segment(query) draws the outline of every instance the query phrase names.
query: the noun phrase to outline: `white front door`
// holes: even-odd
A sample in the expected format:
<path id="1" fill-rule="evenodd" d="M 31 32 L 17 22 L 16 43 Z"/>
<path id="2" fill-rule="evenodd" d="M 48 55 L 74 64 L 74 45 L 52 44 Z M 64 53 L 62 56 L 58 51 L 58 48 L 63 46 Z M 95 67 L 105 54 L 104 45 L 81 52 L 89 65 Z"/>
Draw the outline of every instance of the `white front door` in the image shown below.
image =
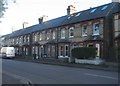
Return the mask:
<path id="1" fill-rule="evenodd" d="M 96 52 L 96 56 L 99 57 L 100 57 L 100 44 L 96 44 L 96 48 L 97 48 Z"/>

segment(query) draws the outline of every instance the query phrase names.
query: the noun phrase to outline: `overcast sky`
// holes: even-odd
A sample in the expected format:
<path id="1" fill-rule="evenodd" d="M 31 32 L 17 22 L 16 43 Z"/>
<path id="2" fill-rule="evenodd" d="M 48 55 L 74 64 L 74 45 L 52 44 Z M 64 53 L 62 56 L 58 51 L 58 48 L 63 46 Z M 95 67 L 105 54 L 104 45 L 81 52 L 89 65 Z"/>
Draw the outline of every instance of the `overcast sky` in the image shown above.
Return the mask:
<path id="1" fill-rule="evenodd" d="M 2 23 L 0 23 L 0 34 L 6 34 L 11 33 L 11 28 L 21 29 L 22 27 L 22 23 L 24 22 L 28 22 L 30 26 L 33 25 L 38 24 L 38 18 L 42 16 L 43 15 L 47 15 L 49 19 L 51 19 L 63 16 L 67 14 L 67 10 L 66 10 L 68 6 L 69 5 L 73 5 L 75 6 L 77 11 L 80 11 L 88 9 L 91 7 L 94 7 L 109 3 L 112 1 L 110 0 L 16 0 L 16 3 L 9 2 L 9 8 L 6 12 L 3 19 L 2 18 Z"/>

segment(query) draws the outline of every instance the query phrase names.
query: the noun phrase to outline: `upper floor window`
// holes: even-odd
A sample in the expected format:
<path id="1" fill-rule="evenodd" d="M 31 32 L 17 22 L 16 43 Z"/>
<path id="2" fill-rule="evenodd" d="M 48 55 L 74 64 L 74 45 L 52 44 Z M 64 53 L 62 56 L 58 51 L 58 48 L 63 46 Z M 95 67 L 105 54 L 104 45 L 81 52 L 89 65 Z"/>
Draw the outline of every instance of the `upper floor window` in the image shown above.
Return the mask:
<path id="1" fill-rule="evenodd" d="M 30 36 L 27 36 L 27 41 L 29 44 L 30 40 Z"/>
<path id="2" fill-rule="evenodd" d="M 53 31 L 52 34 L 52 38 L 55 39 L 55 31 Z"/>
<path id="3" fill-rule="evenodd" d="M 101 10 L 103 10 L 107 9 L 108 5 L 104 6 Z"/>
<path id="4" fill-rule="evenodd" d="M 61 39 L 65 39 L 65 29 L 62 29 L 61 32 Z"/>
<path id="5" fill-rule="evenodd" d="M 76 16 L 77 17 L 78 15 L 79 17 L 81 13 L 78 13 Z"/>
<path id="6" fill-rule="evenodd" d="M 74 27 L 71 27 L 69 30 L 69 35 L 70 39 L 72 37 L 74 37 Z"/>
<path id="7" fill-rule="evenodd" d="M 99 34 L 100 30 L 100 26 L 99 23 L 95 23 L 93 26 L 93 35 L 99 35 L 100 33 Z"/>
<path id="8" fill-rule="evenodd" d="M 93 13 L 98 9 L 95 9 L 97 8 L 93 9 L 89 12 L 92 13 Z"/>
<path id="9" fill-rule="evenodd" d="M 41 42 L 42 38 L 42 33 L 40 33 L 39 35 L 39 39 Z"/>
<path id="10" fill-rule="evenodd" d="M 16 44 L 20 43 L 19 42 L 19 38 L 16 39 Z"/>
<path id="11" fill-rule="evenodd" d="M 19 41 L 20 45 L 22 43 L 21 39 L 22 41 L 22 37 L 20 37 Z"/>
<path id="12" fill-rule="evenodd" d="M 46 32 L 47 38 L 48 41 L 49 39 L 49 32 Z"/>
<path id="13" fill-rule="evenodd" d="M 26 36 L 24 36 L 24 43 L 26 43 Z"/>
<path id="14" fill-rule="evenodd" d="M 15 39 L 13 37 L 12 43 L 14 44 L 15 43 Z"/>
<path id="15" fill-rule="evenodd" d="M 38 34 L 36 32 L 35 37 L 35 43 L 37 41 L 38 37 L 37 36 Z"/>
<path id="16" fill-rule="evenodd" d="M 87 36 L 87 25 L 84 25 L 82 28 L 82 36 Z"/>

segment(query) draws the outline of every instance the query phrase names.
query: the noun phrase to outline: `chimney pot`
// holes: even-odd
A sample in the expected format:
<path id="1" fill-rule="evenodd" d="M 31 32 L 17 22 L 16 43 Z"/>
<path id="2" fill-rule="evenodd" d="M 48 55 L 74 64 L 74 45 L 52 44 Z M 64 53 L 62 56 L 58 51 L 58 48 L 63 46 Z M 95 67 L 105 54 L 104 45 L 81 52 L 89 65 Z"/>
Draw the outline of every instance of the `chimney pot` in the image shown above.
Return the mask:
<path id="1" fill-rule="evenodd" d="M 71 6 L 68 6 L 67 11 L 67 15 L 68 15 L 72 14 L 76 12 L 75 7 L 73 5 L 69 5 Z"/>
<path id="2" fill-rule="evenodd" d="M 23 28 L 29 27 L 28 26 L 28 22 L 23 22 Z"/>
<path id="3" fill-rule="evenodd" d="M 39 23 L 40 24 L 41 24 L 46 21 L 48 20 L 48 16 L 44 15 L 38 19 Z"/>

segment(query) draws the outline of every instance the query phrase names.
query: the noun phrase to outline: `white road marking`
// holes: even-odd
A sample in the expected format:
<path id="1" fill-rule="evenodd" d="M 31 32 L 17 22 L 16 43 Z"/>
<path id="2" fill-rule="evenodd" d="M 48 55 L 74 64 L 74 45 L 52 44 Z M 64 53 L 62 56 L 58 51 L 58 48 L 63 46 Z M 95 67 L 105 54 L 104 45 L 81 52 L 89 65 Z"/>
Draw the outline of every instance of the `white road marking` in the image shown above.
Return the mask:
<path id="1" fill-rule="evenodd" d="M 83 73 L 86 75 L 98 77 L 100 77 L 112 79 L 118 79 L 118 78 L 107 76 L 100 75 L 88 73 Z"/>
<path id="2" fill-rule="evenodd" d="M 10 76 L 19 80 L 21 84 L 27 84 L 31 83 L 32 85 L 32 82 L 28 79 L 18 75 L 14 74 L 11 73 L 6 71 L 3 71 L 1 72 L 9 76 Z"/>

